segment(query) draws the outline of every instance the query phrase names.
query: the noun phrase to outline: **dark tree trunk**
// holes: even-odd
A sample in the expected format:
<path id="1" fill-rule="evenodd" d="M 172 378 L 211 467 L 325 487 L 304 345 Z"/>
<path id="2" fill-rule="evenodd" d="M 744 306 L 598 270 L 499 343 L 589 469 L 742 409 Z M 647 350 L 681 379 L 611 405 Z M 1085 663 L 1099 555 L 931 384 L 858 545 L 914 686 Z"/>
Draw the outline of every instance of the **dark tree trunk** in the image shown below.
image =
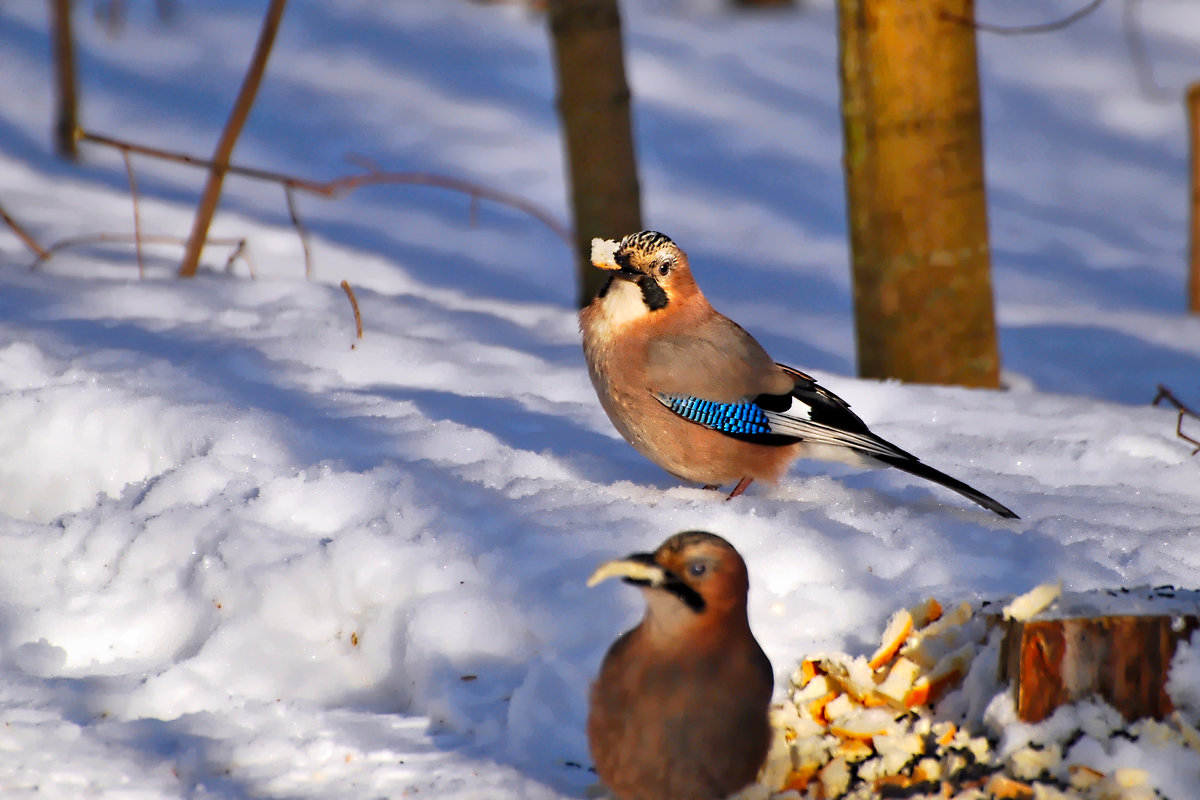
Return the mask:
<path id="1" fill-rule="evenodd" d="M 73 160 L 77 159 L 78 155 L 76 134 L 78 129 L 77 85 L 72 26 L 70 0 L 50 0 L 51 26 L 53 30 L 55 67 L 58 90 L 58 105 L 54 136 L 56 148 L 60 156 Z"/>
<path id="2" fill-rule="evenodd" d="M 1190 236 L 1189 301 L 1189 310 L 1194 313 L 1200 313 L 1200 82 L 1194 82 L 1189 87 L 1186 95 L 1188 111 L 1190 154 L 1190 200 L 1189 204 Z"/>
<path id="3" fill-rule="evenodd" d="M 558 83 L 558 108 L 562 121 L 573 212 L 579 292 L 577 299 L 581 307 L 590 302 L 606 276 L 590 265 L 590 244 L 592 237 L 617 238 L 642 229 L 639 189 L 632 132 L 629 89 L 626 82 L 618 5 L 617 0 L 551 0 L 548 9 Z"/>

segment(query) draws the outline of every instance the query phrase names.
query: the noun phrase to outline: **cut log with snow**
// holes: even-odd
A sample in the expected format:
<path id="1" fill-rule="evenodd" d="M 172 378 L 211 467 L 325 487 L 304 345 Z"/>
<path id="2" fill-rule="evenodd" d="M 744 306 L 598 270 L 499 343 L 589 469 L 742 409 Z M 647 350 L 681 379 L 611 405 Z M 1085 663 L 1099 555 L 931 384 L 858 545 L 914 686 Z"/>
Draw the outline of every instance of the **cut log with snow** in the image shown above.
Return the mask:
<path id="1" fill-rule="evenodd" d="M 1064 593 L 1030 616 L 1006 618 L 999 677 L 1010 682 L 1019 719 L 1035 723 L 1048 717 L 1058 706 L 1095 696 L 1101 697 L 1130 721 L 1141 718 L 1164 719 L 1173 709 L 1165 687 L 1171 662 L 1178 642 L 1187 640 L 1200 625 L 1200 592 L 1177 590 L 1170 587 Z"/>

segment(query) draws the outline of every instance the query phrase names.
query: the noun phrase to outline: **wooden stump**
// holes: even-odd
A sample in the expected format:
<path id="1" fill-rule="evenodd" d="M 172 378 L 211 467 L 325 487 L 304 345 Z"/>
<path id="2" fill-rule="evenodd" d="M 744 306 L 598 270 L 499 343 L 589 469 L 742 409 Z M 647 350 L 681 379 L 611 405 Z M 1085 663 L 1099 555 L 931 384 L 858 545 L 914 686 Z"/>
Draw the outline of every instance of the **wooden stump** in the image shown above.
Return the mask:
<path id="1" fill-rule="evenodd" d="M 1095 598 L 1113 597 L 1104 604 L 1106 613 L 1074 613 L 1066 606 L 1024 620 L 1006 619 L 1000 661 L 1000 678 L 1011 683 L 1018 717 L 1025 722 L 1040 722 L 1061 705 L 1099 695 L 1130 721 L 1144 717 L 1161 719 L 1174 709 L 1165 688 L 1172 657 L 1180 640 L 1186 641 L 1200 625 L 1198 594 L 1163 588 L 1120 593 L 1096 592 L 1073 596 L 1071 602 L 1081 609 L 1096 608 Z M 1139 607 L 1124 614 L 1110 612 L 1120 610 L 1122 598 Z"/>

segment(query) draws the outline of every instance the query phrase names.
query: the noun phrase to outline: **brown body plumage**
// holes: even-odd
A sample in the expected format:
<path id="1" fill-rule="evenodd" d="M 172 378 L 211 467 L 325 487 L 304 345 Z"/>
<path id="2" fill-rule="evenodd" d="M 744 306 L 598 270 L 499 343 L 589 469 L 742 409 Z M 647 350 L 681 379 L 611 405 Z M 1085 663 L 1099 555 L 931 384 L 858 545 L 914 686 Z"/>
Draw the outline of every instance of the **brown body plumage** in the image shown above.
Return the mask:
<path id="1" fill-rule="evenodd" d="M 746 605 L 748 579 L 745 564 L 734 548 L 718 536 L 701 532 L 686 532 L 670 538 L 652 554 L 639 554 L 600 567 L 591 583 L 616 575 L 643 587 L 648 609 L 639 626 L 621 636 L 608 651 L 592 689 L 587 735 L 598 776 L 619 800 L 718 800 L 752 782 L 765 757 L 770 737 L 767 710 L 773 687 L 772 667 L 749 629 Z"/>
<path id="2" fill-rule="evenodd" d="M 862 467 L 893 466 L 956 491 L 1001 516 L 1017 517 L 1010 509 L 972 487 L 921 462 L 918 458 L 872 433 L 846 402 L 804 373 L 775 362 L 746 330 L 714 309 L 697 286 L 684 252 L 664 234 L 645 230 L 613 244 L 610 262 L 599 264 L 613 273 L 594 301 L 580 312 L 580 325 L 589 373 L 601 404 L 619 433 L 645 456 L 680 479 L 714 487 L 735 482 L 734 497 L 754 480 L 777 481 L 795 459 L 803 457 L 838 461 Z M 700 422 L 669 405 L 671 398 L 692 398 L 707 403 L 753 405 L 755 414 L 770 415 L 768 430 L 748 434 L 719 428 L 723 422 Z"/>
<path id="3" fill-rule="evenodd" d="M 803 442 L 781 447 L 760 445 L 729 437 L 686 420 L 649 396 L 648 386 L 663 393 L 695 393 L 697 386 L 711 387 L 704 398 L 719 402 L 734 402 L 765 393 L 777 394 L 790 392 L 793 382 L 770 358 L 756 340 L 728 318 L 715 313 L 689 274 L 672 295 L 670 314 L 638 316 L 626 322 L 621 319 L 626 304 L 642 304 L 641 289 L 629 281 L 615 280 L 608 286 L 607 302 L 594 302 L 581 312 L 583 344 L 589 372 L 602 406 L 620 434 L 642 454 L 682 480 L 711 485 L 736 483 L 744 477 L 775 482 L 785 473 L 790 463 L 803 454 Z"/>

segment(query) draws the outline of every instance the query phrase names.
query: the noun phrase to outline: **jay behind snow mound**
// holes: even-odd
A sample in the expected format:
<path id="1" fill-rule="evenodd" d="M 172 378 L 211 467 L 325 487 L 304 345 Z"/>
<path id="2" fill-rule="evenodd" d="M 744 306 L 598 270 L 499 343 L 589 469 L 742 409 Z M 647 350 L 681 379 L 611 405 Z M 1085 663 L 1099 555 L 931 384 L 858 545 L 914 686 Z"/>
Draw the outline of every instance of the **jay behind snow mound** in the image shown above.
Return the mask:
<path id="1" fill-rule="evenodd" d="M 944 486 L 1003 517 L 1018 518 L 1014 512 L 982 492 L 921 462 L 918 458 L 870 432 L 846 402 L 801 371 L 774 362 L 752 335 L 710 306 L 692 276 L 685 253 L 669 238 L 659 232 L 641 231 L 619 241 L 593 239 L 592 263 L 612 273 L 596 297 L 579 315 L 589 374 L 602 406 L 619 433 L 642 454 L 678 478 L 713 488 L 734 483 L 730 498 L 740 495 L 753 480 L 777 481 L 797 458 L 816 458 L 865 467 L 891 466 Z"/>
<path id="2" fill-rule="evenodd" d="M 621 636 L 608 650 L 591 690 L 587 728 L 589 745 L 598 777 L 618 800 L 720 800 L 752 783 L 767 754 L 771 738 L 768 710 L 774 684 L 772 666 L 750 630 L 747 612 L 748 572 L 742 557 L 724 538 L 703 531 L 687 531 L 670 537 L 652 553 L 639 553 L 601 565 L 587 582 L 590 587 L 615 576 L 643 591 L 646 607 L 642 623 Z"/>

